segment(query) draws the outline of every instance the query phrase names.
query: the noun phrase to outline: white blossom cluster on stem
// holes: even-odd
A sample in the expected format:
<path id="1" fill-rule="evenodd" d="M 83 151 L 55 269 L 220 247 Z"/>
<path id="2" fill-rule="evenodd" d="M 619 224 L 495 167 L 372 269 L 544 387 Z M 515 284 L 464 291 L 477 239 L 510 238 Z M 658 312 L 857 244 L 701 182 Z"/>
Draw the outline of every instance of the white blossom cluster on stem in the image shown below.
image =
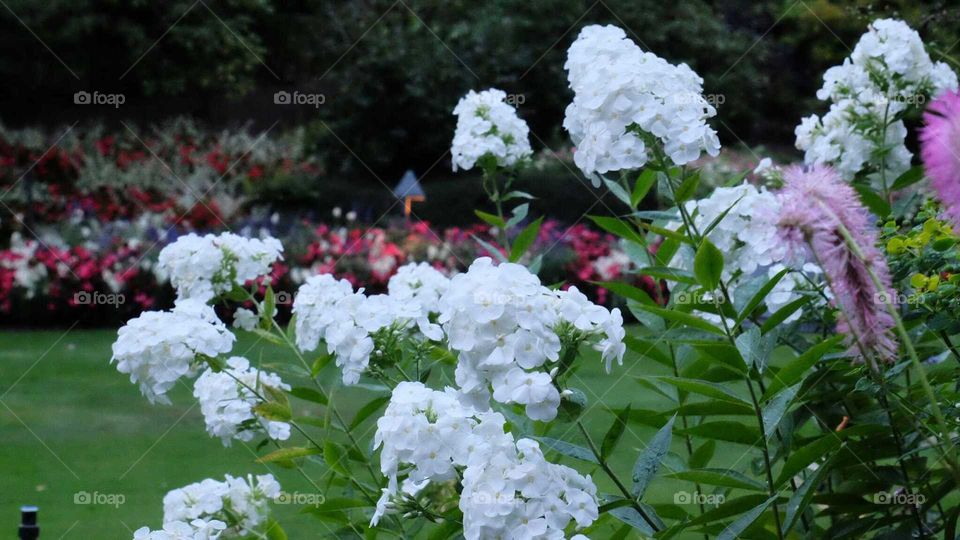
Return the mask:
<path id="1" fill-rule="evenodd" d="M 378 504 L 371 524 L 376 524 L 385 513 L 403 505 L 405 497 L 414 496 L 430 482 L 462 479 L 462 491 L 459 506 L 464 515 L 464 536 L 469 539 L 505 537 L 520 538 L 564 538 L 564 530 L 573 521 L 579 529 L 588 526 L 599 517 L 596 488 L 591 479 L 567 467 L 546 462 L 537 442 L 527 439 L 516 440 L 504 430 L 505 420 L 501 413 L 482 412 L 460 401 L 458 393 L 450 388 L 440 391 L 432 390 L 417 382 L 403 382 L 395 388 L 384 416 L 378 422 L 374 448 L 381 448 L 381 468 L 390 481 Z M 405 476 L 402 488 L 398 489 L 398 475 Z"/>
<path id="2" fill-rule="evenodd" d="M 338 280 L 328 273 L 311 277 L 300 287 L 294 300 L 293 311 L 296 316 L 296 345 L 302 351 L 314 351 L 323 340 L 329 353 L 335 356 L 336 365 L 341 368 L 344 384 L 357 384 L 362 373 L 368 369 L 372 354 L 384 354 L 382 350 L 376 348 L 375 333 L 385 330 L 401 335 L 416 334 L 435 341 L 443 339 L 441 327 L 429 320 L 429 313 L 437 311 L 436 304 L 439 291 L 445 289 L 446 278 L 430 267 L 411 264 L 404 268 L 397 279 L 390 282 L 391 294 L 366 296 L 362 291 L 355 292 L 347 280 Z"/>
<path id="3" fill-rule="evenodd" d="M 472 91 L 460 99 L 453 112 L 458 120 L 451 149 L 453 170 L 473 168 L 480 160 L 486 157 L 494 158 L 498 167 L 510 168 L 533 154 L 529 141 L 529 129 L 526 123 L 518 117 L 516 109 L 504 100 L 508 97 L 504 91 L 496 89 L 489 89 L 480 92 Z"/>
<path id="4" fill-rule="evenodd" d="M 556 416 L 560 395 L 548 365 L 559 360 L 561 349 L 561 330 L 576 331 L 595 343 L 608 367 L 613 360 L 620 362 L 624 353 L 622 321 L 618 308 L 611 311 L 590 302 L 574 288 L 567 291 L 553 291 L 542 285 L 537 277 L 522 265 L 510 263 L 494 264 L 490 258 L 476 259 L 465 273 L 454 276 L 447 291 L 440 300 L 440 318 L 450 349 L 459 354 L 455 378 L 460 390 L 480 403 L 487 402 L 491 385 L 494 399 L 503 403 L 525 404 L 527 416 L 536 420 L 549 421 Z"/>
<path id="5" fill-rule="evenodd" d="M 246 238 L 230 233 L 200 236 L 190 232 L 163 248 L 159 256 L 159 270 L 167 275 L 181 298 L 195 298 L 208 302 L 220 295 L 229 292 L 236 286 L 243 286 L 248 282 L 268 274 L 273 263 L 282 258 L 282 245 L 277 239 L 268 237 L 264 239 Z"/>
<path id="6" fill-rule="evenodd" d="M 171 403 L 165 393 L 182 377 L 192 377 L 197 371 L 198 355 L 213 357 L 228 353 L 232 348 L 235 337 L 217 317 L 213 308 L 198 300 L 184 299 L 178 301 L 173 310 L 144 312 L 120 328 L 117 339 L 112 346 L 113 353 L 111 362 L 116 362 L 118 371 L 130 375 L 131 382 L 139 384 L 142 393 L 152 403 Z"/>
<path id="7" fill-rule="evenodd" d="M 807 272 L 815 270 L 813 266 L 792 265 L 778 231 L 781 202 L 777 194 L 745 182 L 737 186 L 716 188 L 709 197 L 685 202 L 684 207 L 698 233 L 703 234 L 712 226 L 706 236 L 724 255 L 723 279 L 730 295 L 735 295 L 738 286 L 757 276 L 773 277 L 785 268 Z M 802 276 L 791 272 L 779 281 L 765 300 L 769 311 L 773 312 L 799 298 L 799 290 L 805 281 Z M 694 251 L 684 246 L 675 256 L 671 263 L 672 267 L 693 271 Z M 720 298 L 720 291 L 707 291 L 706 301 L 726 302 L 732 299 Z M 788 319 L 793 322 L 803 314 L 799 309 Z M 719 316 L 703 313 L 704 318 L 718 322 Z M 675 301 L 686 301 L 681 295 Z"/>
<path id="8" fill-rule="evenodd" d="M 225 446 L 230 446 L 231 440 L 251 441 L 258 432 L 265 432 L 271 440 L 288 440 L 290 433 L 291 425 L 285 422 L 266 419 L 255 414 L 254 407 L 268 399 L 270 390 L 290 390 L 290 386 L 282 381 L 278 375 L 251 367 L 249 361 L 242 357 L 230 357 L 221 371 L 215 371 L 209 368 L 195 381 L 193 394 L 198 400 L 208 433 L 214 437 L 219 437 Z"/>
<path id="9" fill-rule="evenodd" d="M 843 64 L 832 67 L 825 72 L 823 87 L 816 93 L 819 99 L 830 102 L 830 109 L 822 118 L 815 114 L 804 118 L 795 130 L 797 148 L 805 152 L 805 161 L 809 164 L 831 164 L 848 181 L 863 170 L 875 171 L 883 167 L 894 179 L 909 168 L 912 156 L 905 144 L 907 130 L 901 118 L 906 111 L 922 107 L 926 101 L 946 90 L 958 88 L 957 76 L 945 62 L 932 62 L 918 33 L 901 20 L 879 19 L 873 22 Z"/>
<path id="10" fill-rule="evenodd" d="M 567 107 L 563 126 L 570 134 L 576 147 L 573 161 L 589 177 L 614 171 L 640 168 L 650 160 L 653 149 L 648 144 L 656 142 L 675 165 L 682 165 L 698 159 L 703 151 L 714 157 L 719 153 L 720 145 L 716 132 L 705 122 L 717 112 L 702 94 L 702 79 L 685 64 L 674 65 L 650 52 L 643 51 L 626 36 L 623 30 L 615 26 L 590 25 L 584 28 L 569 49 L 565 66 L 570 86 L 575 94 L 573 102 Z"/>
<path id="11" fill-rule="evenodd" d="M 269 517 L 269 502 L 280 495 L 280 485 L 271 474 L 243 478 L 227 475 L 223 481 L 208 479 L 168 492 L 163 501 L 164 511 L 162 530 L 152 531 L 146 526 L 134 532 L 134 540 L 174 540 L 187 539 L 191 540 L 234 539 L 264 536 Z"/>

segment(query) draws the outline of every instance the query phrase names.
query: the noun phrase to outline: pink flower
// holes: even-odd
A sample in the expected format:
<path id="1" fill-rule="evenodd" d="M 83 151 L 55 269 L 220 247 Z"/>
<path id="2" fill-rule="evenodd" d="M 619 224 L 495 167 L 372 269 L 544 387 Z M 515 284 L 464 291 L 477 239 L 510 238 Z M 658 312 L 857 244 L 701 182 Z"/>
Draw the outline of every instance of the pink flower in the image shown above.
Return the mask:
<path id="1" fill-rule="evenodd" d="M 960 227 L 960 92 L 948 91 L 931 103 L 924 115 L 925 126 L 920 131 L 921 154 L 927 175 L 952 220 Z"/>
<path id="2" fill-rule="evenodd" d="M 851 354 L 862 360 L 865 353 L 884 361 L 896 359 L 898 347 L 893 335 L 894 321 L 884 302 L 895 297 L 885 259 L 877 248 L 878 235 L 869 213 L 861 203 L 855 191 L 830 167 L 815 167 L 807 171 L 795 165 L 784 172 L 785 185 L 781 192 L 782 210 L 779 224 L 781 235 L 796 263 L 802 263 L 810 254 L 821 267 L 834 296 L 833 303 L 839 310 L 837 331 L 846 335 Z M 841 226 L 848 231 L 862 258 L 848 244 L 841 233 Z M 879 291 L 868 272 L 872 269 L 884 286 Z"/>

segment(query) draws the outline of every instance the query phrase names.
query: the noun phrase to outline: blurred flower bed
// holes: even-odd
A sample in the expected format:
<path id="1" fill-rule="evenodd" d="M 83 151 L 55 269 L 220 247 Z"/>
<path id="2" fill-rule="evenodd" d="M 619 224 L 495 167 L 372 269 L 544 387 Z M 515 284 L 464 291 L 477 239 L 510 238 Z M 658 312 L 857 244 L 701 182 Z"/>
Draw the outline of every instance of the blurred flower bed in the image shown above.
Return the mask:
<path id="1" fill-rule="evenodd" d="M 162 309 L 171 306 L 175 295 L 156 262 L 160 249 L 188 230 L 169 222 L 174 210 L 156 213 L 142 213 L 135 219 L 104 220 L 84 218 L 80 212 L 59 224 L 38 226 L 33 238 L 25 231 L 12 233 L 8 247 L 0 250 L 0 324 L 26 326 L 70 325 L 76 320 L 86 325 L 109 325 L 129 318 L 144 310 Z M 275 290 L 282 291 L 279 301 L 281 310 L 288 311 L 292 293 L 308 276 L 329 272 L 371 292 L 383 292 L 390 277 L 402 263 L 426 261 L 449 275 L 463 270 L 477 257 L 490 254 L 480 241 L 493 246 L 496 242 L 494 232 L 485 224 L 434 230 L 427 223 L 394 220 L 385 225 L 368 226 L 355 222 L 354 214 L 335 211 L 329 223 L 317 223 L 299 218 L 286 223 L 279 214 L 249 215 L 231 226 L 231 231 L 244 236 L 274 236 L 282 240 L 286 249 L 283 262 L 275 265 L 271 278 Z M 542 255 L 541 278 L 544 283 L 564 287 L 575 286 L 599 302 L 608 303 L 613 299 L 597 282 L 627 280 L 653 291 L 653 283 L 649 278 L 631 275 L 631 261 L 613 236 L 579 224 L 567 226 L 555 221 L 546 221 L 531 252 L 535 256 Z"/>

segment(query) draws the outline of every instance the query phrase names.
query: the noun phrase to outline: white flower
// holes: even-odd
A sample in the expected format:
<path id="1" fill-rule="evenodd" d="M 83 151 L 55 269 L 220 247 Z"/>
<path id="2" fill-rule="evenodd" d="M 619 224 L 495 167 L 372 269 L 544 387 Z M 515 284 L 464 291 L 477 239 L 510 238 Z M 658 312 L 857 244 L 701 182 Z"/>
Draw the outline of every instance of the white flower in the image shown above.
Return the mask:
<path id="1" fill-rule="evenodd" d="M 247 331 L 251 331 L 259 324 L 259 317 L 251 310 L 244 308 L 237 308 L 234 314 L 233 326 Z"/>
<path id="2" fill-rule="evenodd" d="M 599 186 L 599 180 L 595 174 L 642 167 L 650 158 L 646 141 L 658 140 L 667 156 L 679 166 L 699 158 L 703 151 L 714 157 L 719 153 L 720 145 L 715 131 L 705 121 L 716 114 L 716 110 L 702 95 L 702 79 L 685 64 L 673 65 L 652 53 L 643 51 L 625 36 L 619 27 L 590 25 L 584 28 L 568 51 L 568 57 L 564 66 L 568 73 L 568 81 L 576 96 L 566 110 L 564 127 L 570 134 L 576 147 L 574 159 L 578 167 Z"/>
<path id="3" fill-rule="evenodd" d="M 437 325 L 430 322 L 430 315 L 439 313 L 439 302 L 440 298 L 449 286 L 450 280 L 439 271 L 427 263 L 408 263 L 398 268 L 396 274 L 390 278 L 388 285 L 388 294 L 399 302 L 408 306 L 408 308 L 417 312 L 417 324 L 420 330 L 425 336 L 434 341 L 440 341 L 443 336 L 441 328 Z"/>
<path id="4" fill-rule="evenodd" d="M 230 352 L 232 348 L 235 337 L 217 317 L 213 309 L 200 301 L 186 299 L 178 301 L 175 308 L 168 312 L 145 312 L 119 329 L 117 341 L 112 346 L 113 353 L 111 362 L 116 362 L 118 371 L 130 375 L 131 382 L 139 383 L 142 394 L 151 402 L 169 403 L 166 393 L 180 377 L 192 377 L 196 371 L 197 355 L 213 357 Z"/>
<path id="5" fill-rule="evenodd" d="M 192 534 L 195 536 L 172 536 L 168 538 L 204 539 L 245 537 L 249 535 L 260 535 L 269 515 L 268 503 L 280 494 L 280 486 L 270 474 L 238 479 L 227 474 L 224 481 L 208 479 L 168 492 L 164 499 L 164 533 L 170 529 L 178 534 Z M 144 528 L 135 532 L 142 538 L 166 540 L 166 536 L 144 536 L 143 530 L 150 534 L 148 529 Z"/>
<path id="6" fill-rule="evenodd" d="M 275 440 L 287 440 L 290 435 L 290 424 L 255 416 L 253 408 L 262 401 L 261 397 L 270 398 L 265 394 L 267 388 L 278 390 L 289 390 L 290 386 L 282 382 L 279 376 L 250 367 L 248 359 L 240 357 L 232 357 L 226 361 L 226 365 L 223 370 L 218 372 L 208 369 L 195 382 L 193 395 L 198 399 L 208 432 L 211 436 L 220 437 L 225 447 L 230 445 L 232 439 L 251 441 L 259 430 L 264 430 L 269 438 Z M 254 419 L 259 429 L 254 429 Z"/>
<path id="7" fill-rule="evenodd" d="M 586 527 L 598 518 L 599 510 L 596 495 L 596 488 L 590 479 L 565 466 L 550 463 L 545 460 L 537 442 L 527 439 L 520 439 L 514 444 L 493 446 L 484 460 L 473 463 L 463 471 L 463 488 L 459 505 L 464 517 L 464 537 L 469 540 L 484 538 L 509 537 L 526 539 L 535 538 L 563 538 L 565 528 L 573 521 L 579 527 Z"/>
<path id="8" fill-rule="evenodd" d="M 447 337 L 449 347 L 459 355 L 454 378 L 460 389 L 478 403 L 483 403 L 492 386 L 494 399 L 505 403 L 523 403 L 530 417 L 540 420 L 554 419 L 559 401 L 559 392 L 549 378 L 526 375 L 541 369 L 546 363 L 558 361 L 561 348 L 560 332 L 564 323 L 583 333 L 586 340 L 598 339 L 605 335 L 604 326 L 614 315 L 603 307 L 593 304 L 575 288 L 565 291 L 553 291 L 542 285 L 538 278 L 521 265 L 506 263 L 494 266 L 490 258 L 478 258 L 466 272 L 453 277 L 447 290 L 440 300 L 439 320 Z M 621 359 L 622 355 L 615 346 L 603 347 L 609 351 L 607 359 Z"/>
<path id="9" fill-rule="evenodd" d="M 179 238 L 161 251 L 158 262 L 160 272 L 169 277 L 171 284 L 175 287 L 180 298 L 194 298 L 208 302 L 216 297 L 248 282 L 269 274 L 271 266 L 275 261 L 282 258 L 282 246 L 278 240 L 269 237 L 264 239 L 245 238 L 231 233 L 223 233 L 217 236 L 209 234 L 203 237 L 190 233 Z"/>
<path id="10" fill-rule="evenodd" d="M 831 102 L 830 110 L 821 118 L 815 115 L 804 118 L 795 131 L 797 148 L 805 152 L 806 163 L 831 163 L 846 180 L 869 168 L 879 170 L 881 152 L 886 156 L 883 165 L 893 179 L 908 169 L 912 156 L 905 146 L 907 131 L 902 121 L 896 119 L 909 109 L 921 106 L 929 99 L 948 89 L 957 89 L 957 76 L 946 63 L 931 61 L 918 34 L 901 20 L 879 19 L 872 23 L 843 64 L 832 67 L 825 72 L 823 87 L 816 93 L 819 99 Z"/>
<path id="11" fill-rule="evenodd" d="M 296 316 L 296 343 L 298 348 L 305 352 L 315 350 L 322 339 L 326 343 L 327 351 L 335 356 L 337 366 L 341 368 L 344 384 L 355 385 L 363 372 L 367 370 L 375 345 L 374 339 L 379 331 L 387 328 L 409 334 L 409 339 L 419 339 L 411 329 L 418 328 L 420 334 L 434 340 L 443 339 L 439 326 L 429 322 L 429 312 L 425 312 L 423 304 L 406 296 L 380 295 L 367 296 L 361 292 L 354 292 L 350 283 L 345 280 L 338 281 L 332 276 L 325 274 L 311 277 L 300 288 L 294 301 L 293 312 Z"/>
<path id="12" fill-rule="evenodd" d="M 529 142 L 529 130 L 527 124 L 517 116 L 516 109 L 505 102 L 506 93 L 496 89 L 488 89 L 478 93 L 472 90 L 458 102 L 453 112 L 458 118 L 457 125 L 451 149 L 453 170 L 463 169 L 470 170 L 482 157 L 489 156 L 494 158 L 499 167 L 511 167 L 530 156 L 532 152 Z"/>

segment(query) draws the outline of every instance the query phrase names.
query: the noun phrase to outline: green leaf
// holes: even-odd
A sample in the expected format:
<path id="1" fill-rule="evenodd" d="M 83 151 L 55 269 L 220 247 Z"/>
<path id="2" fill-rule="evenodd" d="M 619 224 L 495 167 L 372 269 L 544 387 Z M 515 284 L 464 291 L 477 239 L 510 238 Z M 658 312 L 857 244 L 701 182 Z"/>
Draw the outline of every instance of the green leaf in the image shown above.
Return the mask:
<path id="1" fill-rule="evenodd" d="M 601 458 L 606 460 L 621 439 L 630 415 L 630 404 L 626 408 L 618 412 L 613 422 L 605 435 L 601 445 Z"/>
<path id="2" fill-rule="evenodd" d="M 512 210 L 512 217 L 508 220 L 506 224 L 506 228 L 510 229 L 517 225 L 527 217 L 529 210 L 529 203 L 524 203 L 519 205 Z"/>
<path id="3" fill-rule="evenodd" d="M 763 373 L 776 344 L 776 337 L 773 333 L 765 335 L 761 334 L 760 329 L 754 326 L 750 328 L 736 338 L 735 342 L 737 349 L 748 368 L 753 366 L 761 373 Z"/>
<path id="4" fill-rule="evenodd" d="M 871 212 L 881 218 L 888 216 L 891 211 L 890 204 L 878 194 L 869 186 L 861 184 L 853 184 L 853 186 L 860 196 L 860 198 L 864 205 L 871 210 Z"/>
<path id="5" fill-rule="evenodd" d="M 263 304 L 261 308 L 262 310 L 260 314 L 260 327 L 266 330 L 272 328 L 274 311 L 276 307 L 276 298 L 272 287 L 268 285 L 266 288 Z"/>
<path id="6" fill-rule="evenodd" d="M 506 222 L 501 218 L 499 216 L 478 210 L 475 210 L 475 214 L 481 219 L 488 224 L 494 227 L 501 228 L 501 229 L 506 228 Z"/>
<path id="7" fill-rule="evenodd" d="M 700 181 L 700 177 L 699 173 L 693 173 L 685 179 L 683 183 L 675 190 L 675 202 L 679 204 L 691 198 L 695 193 Z"/>
<path id="8" fill-rule="evenodd" d="M 288 392 L 295 397 L 323 405 L 328 405 L 328 398 L 318 390 L 312 388 L 302 387 L 295 387 Z"/>
<path id="9" fill-rule="evenodd" d="M 616 198 L 632 209 L 631 198 L 624 187 L 617 182 L 603 177 L 603 180 L 608 189 L 616 196 Z"/>
<path id="10" fill-rule="evenodd" d="M 750 494 L 730 500 L 726 500 L 723 504 L 696 517 L 689 522 L 688 526 L 704 524 L 722 520 L 739 515 L 762 504 L 768 497 L 764 494 Z"/>
<path id="11" fill-rule="evenodd" d="M 649 276 L 653 278 L 693 285 L 698 284 L 695 277 L 690 271 L 670 267 L 656 266 L 648 266 L 637 269 L 637 274 Z"/>
<path id="12" fill-rule="evenodd" d="M 326 464 L 333 470 L 347 476 L 350 474 L 345 465 L 346 457 L 345 453 L 340 446 L 332 441 L 328 440 L 324 442 L 323 453 L 323 457 Z"/>
<path id="13" fill-rule="evenodd" d="M 764 301 L 766 297 L 786 274 L 791 270 L 789 268 L 785 268 L 767 281 L 750 299 L 738 315 L 737 324 L 738 325 L 749 317 L 750 314 Z"/>
<path id="14" fill-rule="evenodd" d="M 320 452 L 316 447 L 287 447 L 275 450 L 257 459 L 258 463 L 268 463 L 286 461 L 291 461 L 294 459 L 319 454 Z"/>
<path id="15" fill-rule="evenodd" d="M 656 182 L 657 178 L 656 171 L 652 169 L 645 169 L 639 176 L 634 186 L 630 199 L 631 207 L 636 207 L 644 198 Z"/>
<path id="16" fill-rule="evenodd" d="M 673 362 L 669 356 L 658 348 L 658 342 L 655 342 L 628 335 L 624 337 L 624 342 L 628 349 L 638 354 L 642 357 L 651 359 L 667 367 L 672 368 Z"/>
<path id="17" fill-rule="evenodd" d="M 791 360 L 773 376 L 771 382 L 763 396 L 763 400 L 767 400 L 782 388 L 793 385 L 800 380 L 807 371 L 821 359 L 824 355 L 835 347 L 843 338 L 842 336 L 833 336 L 815 345 L 797 357 Z"/>
<path id="18" fill-rule="evenodd" d="M 723 270 L 724 260 L 722 252 L 711 242 L 704 237 L 696 253 L 694 261 L 694 274 L 700 284 L 706 289 L 712 291 L 718 288 Z"/>
<path id="19" fill-rule="evenodd" d="M 359 409 L 353 419 L 352 419 L 348 429 L 351 431 L 361 424 L 364 420 L 377 411 L 382 406 L 390 400 L 390 396 L 381 396 L 372 400 Z"/>
<path id="20" fill-rule="evenodd" d="M 311 377 L 316 377 L 321 372 L 323 368 L 331 362 L 334 358 L 334 356 L 330 354 L 325 354 L 327 355 L 320 356 L 314 361 L 311 367 Z"/>
<path id="21" fill-rule="evenodd" d="M 761 435 L 758 429 L 754 427 L 744 425 L 738 422 L 730 421 L 715 421 L 713 422 L 705 422 L 682 430 L 682 433 L 702 438 L 735 443 L 751 446 L 759 443 L 761 439 Z"/>
<path id="22" fill-rule="evenodd" d="M 824 481 L 827 474 L 829 474 L 832 463 L 837 454 L 834 454 L 820 467 L 800 486 L 787 503 L 783 532 L 786 534 L 790 531 L 811 501 L 817 491 L 817 487 Z"/>
<path id="23" fill-rule="evenodd" d="M 268 518 L 265 532 L 266 532 L 266 540 L 288 540 L 288 537 L 282 527 L 273 517 Z"/>
<path id="24" fill-rule="evenodd" d="M 652 306 L 658 306 L 644 290 L 623 282 L 595 282 L 595 284 L 607 289 L 617 295 L 625 298 L 634 300 L 641 303 Z"/>
<path id="25" fill-rule="evenodd" d="M 761 504 L 757 506 L 748 512 L 742 515 L 736 520 L 727 526 L 718 536 L 718 540 L 734 540 L 740 537 L 741 533 L 755 521 L 779 497 L 774 495 Z"/>
<path id="26" fill-rule="evenodd" d="M 642 451 L 634 465 L 632 475 L 632 494 L 636 500 L 640 500 L 656 474 L 660 464 L 669 450 L 672 437 L 672 432 L 675 415 L 657 432 L 646 448 Z"/>
<path id="27" fill-rule="evenodd" d="M 773 399 L 762 409 L 762 419 L 765 435 L 769 440 L 776 431 L 782 419 L 800 388 L 800 384 L 798 384 L 784 389 L 773 397 Z"/>
<path id="28" fill-rule="evenodd" d="M 537 439 L 550 449 L 564 456 L 596 464 L 600 464 L 592 452 L 586 448 L 559 440 L 547 437 L 538 437 Z"/>
<path id="29" fill-rule="evenodd" d="M 725 401 L 752 408 L 752 404 L 741 398 L 724 386 L 719 384 L 703 380 L 663 376 L 649 377 L 653 380 L 669 384 L 679 389 L 720 400 Z"/>
<path id="30" fill-rule="evenodd" d="M 322 503 L 315 504 L 304 507 L 303 511 L 307 513 L 320 514 L 362 508 L 366 508 L 371 506 L 371 504 L 362 500 L 346 498 L 331 498 L 324 499 Z"/>
<path id="31" fill-rule="evenodd" d="M 494 258 L 499 262 L 508 262 L 502 251 L 500 249 L 475 235 L 470 236 L 487 251 L 490 256 Z"/>
<path id="32" fill-rule="evenodd" d="M 814 441 L 796 449 L 792 452 L 780 472 L 775 483 L 778 489 L 787 483 L 790 479 L 816 461 L 840 448 L 843 443 L 843 439 L 836 433 L 829 433 Z"/>
<path id="33" fill-rule="evenodd" d="M 894 182 L 891 187 L 891 191 L 896 191 L 901 190 L 924 179 L 924 171 L 922 166 L 918 165 L 909 169 L 900 175 Z"/>
<path id="34" fill-rule="evenodd" d="M 637 304 L 638 308 L 649 313 L 656 315 L 664 319 L 698 329 L 722 336 L 725 336 L 724 331 L 708 322 L 692 314 L 675 310 L 662 308 L 650 305 Z"/>
<path id="35" fill-rule="evenodd" d="M 724 415 L 755 416 L 755 412 L 752 407 L 744 404 L 739 404 L 727 401 L 713 400 L 708 400 L 690 403 L 686 403 L 673 411 L 679 416 L 711 416 Z"/>
<path id="36" fill-rule="evenodd" d="M 253 411 L 259 416 L 268 420 L 288 422 L 292 417 L 292 412 L 289 405 L 273 401 L 268 401 L 259 403 L 253 407 Z"/>
<path id="37" fill-rule="evenodd" d="M 716 448 L 716 441 L 712 440 L 708 440 L 695 450 L 690 457 L 689 462 L 689 466 L 694 469 L 700 469 L 705 467 L 710 461 L 714 455 Z"/>
<path id="38" fill-rule="evenodd" d="M 695 470 L 679 471 L 671 473 L 665 475 L 666 477 L 708 485 L 755 491 L 765 491 L 765 486 L 760 482 L 751 479 L 738 472 L 728 469 L 697 469 Z"/>
<path id="39" fill-rule="evenodd" d="M 617 236 L 642 245 L 647 244 L 642 235 L 626 222 L 617 218 L 601 216 L 586 216 L 590 219 L 598 226 L 608 232 Z"/>
<path id="40" fill-rule="evenodd" d="M 653 537 L 654 531 L 638 512 L 633 507 L 629 506 L 614 509 L 609 512 L 612 516 L 638 530 L 649 537 Z"/>
<path id="41" fill-rule="evenodd" d="M 522 230 L 515 239 L 511 249 L 510 262 L 517 262 L 528 250 L 533 244 L 536 239 L 544 218 L 540 217 Z"/>
<path id="42" fill-rule="evenodd" d="M 529 200 L 533 200 L 537 198 L 527 192 L 515 190 L 504 195 L 501 199 L 502 203 L 516 198 L 521 198 Z"/>
<path id="43" fill-rule="evenodd" d="M 258 327 L 252 329 L 252 332 L 261 338 L 275 345 L 286 347 L 286 343 L 278 336 L 273 333 Z"/>
<path id="44" fill-rule="evenodd" d="M 761 325 L 761 332 L 766 333 L 775 328 L 794 313 L 812 300 L 813 296 L 804 296 L 791 302 L 774 313 Z"/>

